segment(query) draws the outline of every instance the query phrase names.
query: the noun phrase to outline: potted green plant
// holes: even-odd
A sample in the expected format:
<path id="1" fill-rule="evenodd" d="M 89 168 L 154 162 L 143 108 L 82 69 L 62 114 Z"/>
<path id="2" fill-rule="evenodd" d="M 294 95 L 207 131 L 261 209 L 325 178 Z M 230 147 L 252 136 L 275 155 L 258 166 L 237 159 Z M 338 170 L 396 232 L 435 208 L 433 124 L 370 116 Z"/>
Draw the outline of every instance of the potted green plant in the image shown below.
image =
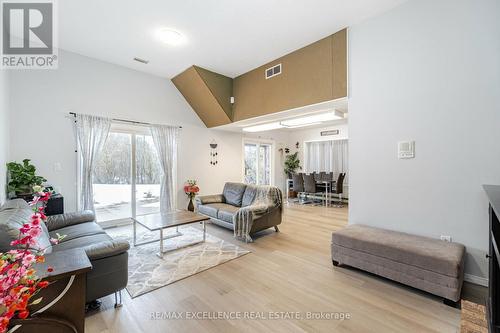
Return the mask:
<path id="1" fill-rule="evenodd" d="M 25 198 L 23 199 L 31 200 L 33 193 L 33 186 L 39 186 L 46 182 L 46 178 L 36 175 L 36 167 L 30 163 L 30 159 L 24 159 L 22 163 L 12 162 L 7 163 L 7 168 L 9 176 L 8 191 L 10 193 L 14 193 L 16 197 Z"/>
<path id="2" fill-rule="evenodd" d="M 298 157 L 298 152 L 295 152 L 295 153 L 287 155 L 284 162 L 284 171 L 287 175 L 290 180 L 292 178 L 292 174 L 296 172 L 299 169 L 303 169 L 300 165 L 300 161 Z"/>

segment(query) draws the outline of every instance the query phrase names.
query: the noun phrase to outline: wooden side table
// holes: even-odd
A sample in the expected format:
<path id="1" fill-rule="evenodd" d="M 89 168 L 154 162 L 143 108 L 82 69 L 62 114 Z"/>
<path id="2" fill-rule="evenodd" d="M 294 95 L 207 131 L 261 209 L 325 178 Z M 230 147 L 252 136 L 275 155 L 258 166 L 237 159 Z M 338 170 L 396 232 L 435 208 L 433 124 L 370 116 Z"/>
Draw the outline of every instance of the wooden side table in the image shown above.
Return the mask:
<path id="1" fill-rule="evenodd" d="M 16 319 L 11 321 L 11 327 L 9 332 L 24 333 L 84 333 L 85 307 L 86 279 L 86 273 L 92 269 L 92 265 L 83 249 L 70 249 L 45 255 L 45 263 L 37 264 L 35 268 L 39 277 L 52 283 L 47 288 L 42 290 L 36 297 L 42 297 L 43 299 L 39 304 L 30 306 L 30 317 L 23 320 Z M 46 271 L 49 266 L 55 268 L 51 274 Z"/>

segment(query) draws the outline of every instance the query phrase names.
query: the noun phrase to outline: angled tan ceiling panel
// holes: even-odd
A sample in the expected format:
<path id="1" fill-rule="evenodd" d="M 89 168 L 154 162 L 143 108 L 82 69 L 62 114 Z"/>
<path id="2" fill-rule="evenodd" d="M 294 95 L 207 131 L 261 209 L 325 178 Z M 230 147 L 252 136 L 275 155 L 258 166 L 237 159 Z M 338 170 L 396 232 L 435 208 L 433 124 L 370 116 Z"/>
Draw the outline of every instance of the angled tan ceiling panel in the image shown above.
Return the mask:
<path id="1" fill-rule="evenodd" d="M 234 91 L 235 103 L 233 109 L 234 116 L 232 120 L 237 121 L 326 101 L 332 99 L 332 36 L 327 37 L 266 64 L 235 78 L 234 83 Z M 265 73 L 266 69 L 282 63 L 282 74 L 266 80 Z"/>
<path id="2" fill-rule="evenodd" d="M 232 104 L 230 103 L 230 99 L 233 95 L 233 79 L 225 76 L 205 69 L 197 66 L 193 66 L 196 70 L 219 103 L 229 117 L 232 118 Z"/>
<path id="3" fill-rule="evenodd" d="M 337 99 L 347 97 L 347 28 L 313 43 L 239 76 L 233 79 L 197 66 L 192 66 L 172 79 L 174 84 L 182 94 L 207 127 L 214 127 L 238 121 Z M 266 70 L 281 63 L 281 69 L 279 74 L 266 78 Z M 235 98 L 234 104 L 230 103 L 231 95 Z"/>
<path id="4" fill-rule="evenodd" d="M 231 123 L 231 110 L 230 97 L 232 94 L 232 79 L 216 73 L 198 67 L 192 66 L 172 79 L 174 84 L 207 127 L 213 127 Z"/>

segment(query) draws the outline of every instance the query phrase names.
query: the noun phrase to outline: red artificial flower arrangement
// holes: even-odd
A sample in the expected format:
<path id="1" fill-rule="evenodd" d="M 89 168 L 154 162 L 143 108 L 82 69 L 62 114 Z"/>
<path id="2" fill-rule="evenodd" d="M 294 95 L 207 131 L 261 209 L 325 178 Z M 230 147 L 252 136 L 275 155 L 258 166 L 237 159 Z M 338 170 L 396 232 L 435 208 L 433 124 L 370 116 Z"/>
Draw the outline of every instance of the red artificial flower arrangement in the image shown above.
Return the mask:
<path id="1" fill-rule="evenodd" d="M 28 305 L 37 304 L 41 302 L 42 298 L 31 300 L 40 290 L 47 287 L 49 283 L 38 278 L 33 267 L 35 263 L 40 263 L 45 261 L 44 255 L 45 249 L 40 248 L 38 244 L 37 239 L 42 232 L 41 223 L 45 223 L 46 217 L 44 213 L 45 204 L 50 198 L 50 192 L 44 192 L 43 188 L 39 186 L 34 186 L 35 193 L 33 199 L 29 204 L 33 209 L 33 214 L 29 220 L 20 229 L 19 235 L 17 239 L 11 242 L 13 249 L 5 253 L 0 253 L 0 333 L 6 332 L 10 321 L 13 318 L 26 319 L 29 315 Z M 62 237 L 58 235 L 58 239 L 51 239 L 51 244 L 57 244 Z M 50 267 L 48 270 L 50 273 L 54 269 Z"/>
<path id="2" fill-rule="evenodd" d="M 187 180 L 185 185 L 184 186 L 184 191 L 189 198 L 191 199 L 195 197 L 198 193 L 200 190 L 196 183 L 196 180 Z"/>

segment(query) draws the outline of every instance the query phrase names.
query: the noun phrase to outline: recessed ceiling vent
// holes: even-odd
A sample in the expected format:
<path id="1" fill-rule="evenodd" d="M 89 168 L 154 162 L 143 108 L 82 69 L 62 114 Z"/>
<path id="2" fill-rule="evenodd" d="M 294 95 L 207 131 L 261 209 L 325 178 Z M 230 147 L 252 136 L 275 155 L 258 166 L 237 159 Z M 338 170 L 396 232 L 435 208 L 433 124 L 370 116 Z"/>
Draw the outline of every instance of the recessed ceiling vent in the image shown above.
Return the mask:
<path id="1" fill-rule="evenodd" d="M 281 74 L 282 72 L 282 67 L 281 63 L 265 70 L 265 78 L 268 79 Z"/>

